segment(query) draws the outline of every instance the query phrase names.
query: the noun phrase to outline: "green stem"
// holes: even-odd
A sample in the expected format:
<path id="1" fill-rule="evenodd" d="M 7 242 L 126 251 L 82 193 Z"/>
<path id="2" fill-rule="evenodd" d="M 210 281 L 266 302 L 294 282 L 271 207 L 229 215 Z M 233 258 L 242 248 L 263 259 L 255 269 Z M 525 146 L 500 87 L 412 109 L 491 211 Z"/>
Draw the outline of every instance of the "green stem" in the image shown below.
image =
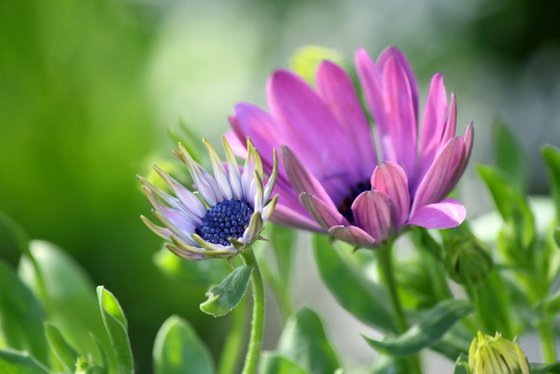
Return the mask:
<path id="1" fill-rule="evenodd" d="M 251 331 L 248 350 L 246 355 L 245 362 L 242 372 L 244 374 L 254 374 L 257 368 L 263 336 L 265 303 L 264 290 L 262 277 L 253 251 L 250 248 L 242 254 L 242 256 L 246 264 L 253 267 L 253 269 L 251 277 L 253 289 L 253 313 L 251 325 Z"/>
<path id="2" fill-rule="evenodd" d="M 543 356 L 546 363 L 552 363 L 556 362 L 556 354 L 554 334 L 553 330 L 553 326 L 549 318 L 548 320 L 541 323 L 539 327 L 540 338 L 541 342 Z"/>
<path id="3" fill-rule="evenodd" d="M 232 326 L 229 332 L 220 356 L 219 365 L 217 373 L 220 374 L 230 374 L 238 371 L 239 361 L 241 354 L 242 343 L 245 337 L 245 331 L 248 320 L 246 317 L 247 302 L 243 299 L 240 304 L 232 311 Z"/>
<path id="4" fill-rule="evenodd" d="M 388 289 L 390 298 L 397 320 L 398 333 L 403 333 L 408 330 L 409 326 L 403 311 L 402 305 L 398 293 L 392 258 L 392 242 L 389 242 L 376 251 L 378 256 L 379 264 L 379 270 L 382 281 Z M 410 373 L 421 373 L 421 365 L 418 355 L 413 355 L 406 358 L 407 366 L 409 367 Z"/>

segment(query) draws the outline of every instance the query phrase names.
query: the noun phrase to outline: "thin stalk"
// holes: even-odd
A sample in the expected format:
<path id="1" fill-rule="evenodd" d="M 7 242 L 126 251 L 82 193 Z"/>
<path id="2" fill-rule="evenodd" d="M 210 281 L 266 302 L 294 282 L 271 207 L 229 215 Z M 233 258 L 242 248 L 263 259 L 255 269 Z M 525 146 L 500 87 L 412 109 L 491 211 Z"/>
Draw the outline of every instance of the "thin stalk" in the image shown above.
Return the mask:
<path id="1" fill-rule="evenodd" d="M 540 342 L 541 342 L 542 352 L 545 363 L 552 363 L 556 362 L 556 356 L 555 341 L 553 327 L 549 317 L 548 320 L 541 323 L 539 326 Z"/>
<path id="2" fill-rule="evenodd" d="M 262 343 L 264 326 L 265 304 L 264 290 L 262 277 L 253 251 L 250 248 L 242 254 L 242 256 L 246 264 L 253 267 L 252 275 L 251 276 L 253 292 L 253 312 L 251 324 L 251 331 L 248 349 L 243 369 L 241 374 L 255 374 L 257 367 Z"/>
<path id="3" fill-rule="evenodd" d="M 235 309 L 232 313 L 232 324 L 220 356 L 219 365 L 217 373 L 220 374 L 230 374 L 238 371 L 240 358 L 241 356 L 242 343 L 245 337 L 245 331 L 248 320 L 246 317 L 247 303 L 244 299 Z"/>

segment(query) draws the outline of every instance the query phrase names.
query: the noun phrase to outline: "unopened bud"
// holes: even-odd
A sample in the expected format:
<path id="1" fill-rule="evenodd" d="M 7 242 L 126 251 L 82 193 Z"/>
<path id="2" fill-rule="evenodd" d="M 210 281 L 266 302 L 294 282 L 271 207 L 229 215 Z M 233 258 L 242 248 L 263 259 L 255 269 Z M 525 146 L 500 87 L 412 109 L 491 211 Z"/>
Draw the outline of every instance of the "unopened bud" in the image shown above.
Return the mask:
<path id="1" fill-rule="evenodd" d="M 530 372 L 528 363 L 526 357 L 515 340 L 511 341 L 504 338 L 497 332 L 494 337 L 478 332 L 477 337 L 473 339 L 469 349 L 468 364 L 470 374 L 485 374 L 489 373 L 498 374 L 529 374 Z"/>

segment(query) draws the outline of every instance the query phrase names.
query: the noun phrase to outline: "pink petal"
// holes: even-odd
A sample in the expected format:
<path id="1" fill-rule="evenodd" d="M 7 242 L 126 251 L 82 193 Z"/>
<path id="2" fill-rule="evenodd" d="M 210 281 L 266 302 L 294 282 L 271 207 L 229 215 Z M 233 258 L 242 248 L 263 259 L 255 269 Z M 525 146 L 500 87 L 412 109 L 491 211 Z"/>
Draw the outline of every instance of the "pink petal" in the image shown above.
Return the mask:
<path id="1" fill-rule="evenodd" d="M 378 59 L 378 63 L 382 69 L 388 60 L 392 59 L 396 60 L 402 69 L 404 69 L 407 79 L 409 83 L 412 96 L 413 107 L 415 115 L 417 115 L 419 107 L 418 103 L 419 99 L 419 94 L 418 85 L 414 74 L 411 66 L 404 53 L 394 46 L 390 46 L 381 53 Z"/>
<path id="2" fill-rule="evenodd" d="M 447 121 L 445 125 L 445 128 L 440 141 L 440 147 L 446 144 L 450 139 L 454 137 L 456 132 L 457 114 L 457 108 L 456 97 L 455 93 L 451 93 L 451 97 L 450 101 L 449 110 Z"/>
<path id="3" fill-rule="evenodd" d="M 457 170 L 462 164 L 464 156 L 464 151 L 463 140 L 460 138 L 453 138 L 445 145 L 420 182 L 419 186 L 413 199 L 412 215 L 419 208 L 425 205 L 436 203 L 443 199 L 450 191 L 454 186 L 458 178 L 456 178 Z"/>
<path id="4" fill-rule="evenodd" d="M 224 135 L 226 140 L 232 149 L 232 151 L 236 156 L 241 157 L 245 157 L 247 152 L 245 144 L 241 140 L 233 130 L 228 130 Z M 236 116 L 230 116 L 229 119 L 232 124 L 237 122 Z M 232 127 L 236 127 L 233 124 Z"/>
<path id="5" fill-rule="evenodd" d="M 357 183 L 359 176 L 356 172 L 356 163 L 361 161 L 354 156 L 352 139 L 346 131 L 339 125 L 331 112 L 315 92 L 299 77 L 287 71 L 275 71 L 269 82 L 268 93 L 269 106 L 273 116 L 281 125 L 285 142 L 305 163 L 320 180 L 328 181 L 325 185 L 331 190 L 346 190 L 348 186 Z"/>
<path id="6" fill-rule="evenodd" d="M 332 227 L 328 230 L 329 234 L 336 239 L 358 246 L 363 247 L 373 247 L 376 243 L 375 239 L 371 237 L 368 233 L 358 227 L 354 226 L 346 226 L 341 225 Z"/>
<path id="7" fill-rule="evenodd" d="M 283 153 L 283 157 L 285 169 L 289 179 L 294 189 L 299 193 L 306 192 L 317 197 L 329 206 L 330 209 L 337 210 L 331 198 L 320 183 L 289 149 L 288 147 L 284 146 L 282 147 Z"/>
<path id="8" fill-rule="evenodd" d="M 382 192 L 390 198 L 395 207 L 397 220 L 399 227 L 407 221 L 410 207 L 410 196 L 408 188 L 408 182 L 407 177 L 403 169 L 398 164 L 391 162 L 383 162 L 376 167 L 371 178 L 372 189 Z"/>
<path id="9" fill-rule="evenodd" d="M 282 205 L 281 206 L 279 202 L 276 206 L 271 218 L 272 222 L 282 225 L 301 229 L 313 231 L 317 232 L 324 231 L 315 221 L 302 214 L 286 205 Z"/>
<path id="10" fill-rule="evenodd" d="M 446 124 L 447 118 L 447 96 L 444 84 L 444 80 L 442 75 L 439 73 L 434 75 L 431 82 L 423 118 L 420 153 L 423 164 L 430 165 L 434 158 L 439 147 Z"/>
<path id="11" fill-rule="evenodd" d="M 391 232 L 394 228 L 394 208 L 390 199 L 383 193 L 375 191 L 365 191 L 356 198 L 352 205 L 352 211 L 357 225 L 373 237 L 378 242 L 383 240 L 388 237 Z"/>
<path id="12" fill-rule="evenodd" d="M 412 95 L 406 73 L 393 57 L 386 62 L 383 71 L 383 91 L 384 107 L 386 111 L 386 118 L 390 127 L 390 136 L 396 152 L 396 159 L 391 161 L 396 161 L 402 166 L 409 178 L 413 179 L 416 170 L 417 148 L 417 122 Z"/>
<path id="13" fill-rule="evenodd" d="M 377 162 L 371 128 L 363 111 L 351 80 L 341 67 L 329 61 L 324 61 L 319 66 L 317 73 L 317 90 L 319 95 L 333 114 L 343 130 L 349 134 L 355 147 L 352 150 L 362 169 L 362 178 L 368 178 Z"/>
<path id="14" fill-rule="evenodd" d="M 423 206 L 415 211 L 408 223 L 412 225 L 433 229 L 444 229 L 458 226 L 462 223 L 466 216 L 466 212 L 465 207 L 451 197 L 440 202 Z"/>
<path id="15" fill-rule="evenodd" d="M 330 227 L 338 225 L 349 225 L 349 223 L 336 209 L 332 210 L 332 205 L 326 203 L 312 195 L 304 192 L 300 194 L 300 200 L 309 213 L 313 216 L 320 226 L 328 230 Z"/>

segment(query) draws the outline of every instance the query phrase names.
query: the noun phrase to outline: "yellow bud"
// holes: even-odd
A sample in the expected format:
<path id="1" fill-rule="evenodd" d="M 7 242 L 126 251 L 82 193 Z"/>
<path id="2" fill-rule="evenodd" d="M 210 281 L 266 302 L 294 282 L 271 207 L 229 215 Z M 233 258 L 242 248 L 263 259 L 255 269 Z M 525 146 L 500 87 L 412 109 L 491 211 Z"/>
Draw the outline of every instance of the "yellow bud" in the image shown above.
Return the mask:
<path id="1" fill-rule="evenodd" d="M 476 338 L 474 338 L 469 349 L 468 364 L 470 374 L 529 374 L 530 372 L 526 357 L 515 340 L 511 341 L 504 338 L 497 332 L 494 337 L 478 332 Z"/>

